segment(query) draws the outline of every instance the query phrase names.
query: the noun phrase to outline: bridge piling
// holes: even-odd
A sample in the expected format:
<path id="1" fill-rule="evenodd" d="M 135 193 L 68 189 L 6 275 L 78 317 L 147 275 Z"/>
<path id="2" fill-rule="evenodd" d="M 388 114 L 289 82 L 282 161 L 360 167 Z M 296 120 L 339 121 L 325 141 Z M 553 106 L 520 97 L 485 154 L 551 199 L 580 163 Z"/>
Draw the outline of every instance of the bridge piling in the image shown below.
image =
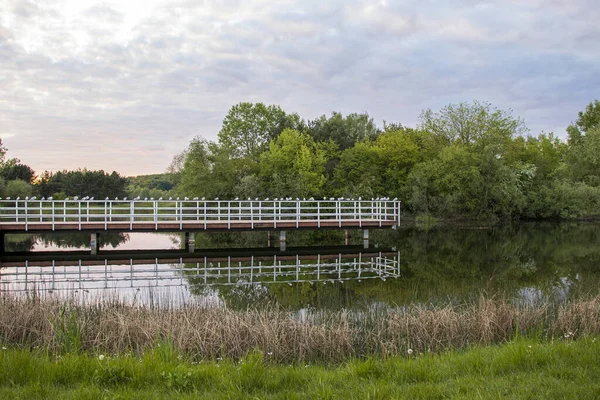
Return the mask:
<path id="1" fill-rule="evenodd" d="M 364 248 L 368 248 L 369 246 L 369 231 L 368 229 L 364 229 L 363 232 L 363 246 Z"/>
<path id="2" fill-rule="evenodd" d="M 98 233 L 96 232 L 90 234 L 90 244 L 91 254 L 93 255 L 97 255 L 98 249 Z"/>
<path id="3" fill-rule="evenodd" d="M 195 250 L 195 233 L 193 232 L 186 231 L 184 234 L 184 247 L 186 252 L 193 253 Z"/>
<path id="4" fill-rule="evenodd" d="M 280 231 L 279 238 L 279 246 L 281 251 L 286 251 L 286 231 Z"/>

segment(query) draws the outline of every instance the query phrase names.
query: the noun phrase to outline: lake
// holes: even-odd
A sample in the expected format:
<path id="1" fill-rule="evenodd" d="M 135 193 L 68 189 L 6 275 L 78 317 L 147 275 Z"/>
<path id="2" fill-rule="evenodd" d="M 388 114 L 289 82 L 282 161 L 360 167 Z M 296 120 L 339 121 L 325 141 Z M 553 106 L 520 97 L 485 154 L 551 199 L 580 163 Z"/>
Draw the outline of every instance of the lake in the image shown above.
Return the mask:
<path id="1" fill-rule="evenodd" d="M 426 230 L 406 225 L 397 230 L 371 230 L 370 249 L 362 249 L 362 231 L 351 231 L 350 246 L 344 248 L 345 236 L 344 231 L 299 231 L 287 233 L 287 249 L 285 253 L 267 247 L 267 232 L 196 234 L 196 258 L 181 257 L 181 235 L 146 233 L 100 235 L 101 250 L 98 257 L 89 258 L 89 234 L 6 235 L 5 248 L 19 255 L 1 257 L 0 292 L 21 295 L 62 296 L 90 302 L 117 299 L 153 306 L 178 306 L 195 303 L 211 306 L 241 309 L 272 304 L 291 310 L 322 309 L 363 309 L 414 304 L 462 304 L 482 295 L 507 297 L 522 302 L 552 301 L 562 302 L 598 293 L 600 285 L 600 223 L 520 223 L 489 228 L 473 227 L 439 226 Z"/>

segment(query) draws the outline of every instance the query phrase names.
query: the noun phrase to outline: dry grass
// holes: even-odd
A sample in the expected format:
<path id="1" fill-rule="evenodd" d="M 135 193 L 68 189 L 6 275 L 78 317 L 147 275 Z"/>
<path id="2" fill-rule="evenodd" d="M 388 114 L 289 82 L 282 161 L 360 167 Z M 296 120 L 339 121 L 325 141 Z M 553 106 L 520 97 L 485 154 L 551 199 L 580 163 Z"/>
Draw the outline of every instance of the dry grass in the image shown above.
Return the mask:
<path id="1" fill-rule="evenodd" d="M 241 311 L 193 306 L 176 309 L 153 309 L 108 302 L 92 305 L 85 305 L 48 299 L 17 299 L 7 296 L 0 298 L 0 343 L 41 348 L 53 353 L 88 351 L 112 354 L 132 352 L 140 354 L 162 346 L 195 359 L 240 358 L 257 349 L 263 352 L 266 359 L 276 362 L 293 362 L 316 361 L 336 362 L 369 355 L 392 356 L 406 354 L 409 348 L 416 352 L 439 351 L 451 348 L 463 348 L 470 345 L 498 343 L 513 339 L 518 335 L 561 338 L 600 333 L 600 296 L 554 306 L 548 303 L 529 306 L 516 305 L 505 299 L 489 299 L 482 297 L 475 303 L 459 306 L 428 307 L 420 306 L 363 313 L 353 312 L 316 312 L 305 318 L 277 308 Z"/>

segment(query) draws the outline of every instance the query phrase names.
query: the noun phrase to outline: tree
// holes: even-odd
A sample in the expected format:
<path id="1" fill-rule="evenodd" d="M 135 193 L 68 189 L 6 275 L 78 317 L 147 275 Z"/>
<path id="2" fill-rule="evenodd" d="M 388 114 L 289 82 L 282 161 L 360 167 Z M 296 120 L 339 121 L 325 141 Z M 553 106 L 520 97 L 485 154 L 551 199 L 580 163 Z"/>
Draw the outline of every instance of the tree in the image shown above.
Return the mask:
<path id="1" fill-rule="evenodd" d="M 373 197 L 378 196 L 398 196 L 404 185 L 409 172 L 420 158 L 419 149 L 411 130 L 390 126 L 373 141 L 364 140 L 343 151 L 340 157 L 340 161 L 336 168 L 333 179 L 337 194 L 350 197 L 357 196 Z"/>
<path id="2" fill-rule="evenodd" d="M 322 146 L 317 145 L 309 135 L 290 129 L 286 129 L 275 139 L 270 142 L 269 149 L 261 157 L 260 164 L 260 176 L 265 185 L 267 195 L 281 197 L 293 196 L 298 197 L 316 196 L 325 182 L 324 172 L 326 160 L 325 151 Z"/>
<path id="3" fill-rule="evenodd" d="M 45 172 L 41 175 L 37 185 L 39 189 L 40 195 L 46 197 L 53 196 L 57 193 L 63 193 L 67 196 L 87 196 L 102 200 L 106 197 L 112 198 L 117 197 L 122 198 L 127 195 L 126 187 L 127 185 L 127 180 L 114 171 L 110 174 L 106 173 L 102 170 L 94 171 L 90 171 L 85 169 L 74 171 L 60 171 L 54 174 Z"/>
<path id="4" fill-rule="evenodd" d="M 513 137 L 523 134 L 527 130 L 522 119 L 512 117 L 510 110 L 506 112 L 492 107 L 489 103 L 476 102 L 470 103 L 451 104 L 443 108 L 438 112 L 427 110 L 421 114 L 421 128 L 445 140 L 449 144 L 458 143 L 468 146 L 474 146 L 481 149 L 485 147 L 495 147 L 496 151 L 501 152 Z"/>
<path id="5" fill-rule="evenodd" d="M 7 150 L 5 146 L 3 145 L 2 140 L 0 137 L 0 165 L 2 165 L 4 163 L 5 157 Z"/>
<path id="6" fill-rule="evenodd" d="M 353 146 L 357 143 L 363 140 L 368 139 L 372 140 L 376 138 L 380 131 L 367 113 L 363 113 L 359 114 L 355 113 L 350 114 L 345 117 L 340 112 L 333 112 L 329 118 L 324 115 L 308 123 L 307 131 L 315 142 L 325 142 L 332 141 L 337 144 L 338 150 L 342 151 Z"/>
<path id="7" fill-rule="evenodd" d="M 234 197 L 238 195 L 238 189 L 244 186 L 244 195 L 258 195 L 258 193 L 251 193 L 251 188 L 247 188 L 247 177 L 257 173 L 257 164 L 249 158 L 234 158 L 231 154 L 231 149 L 198 137 L 193 139 L 186 151 L 186 155 L 181 172 L 181 180 L 176 190 L 180 195 L 189 196 L 200 196 L 209 198 L 220 197 Z"/>
<path id="8" fill-rule="evenodd" d="M 587 105 L 585 111 L 580 111 L 578 114 L 578 118 L 575 123 L 570 125 L 567 129 L 569 143 L 573 145 L 577 145 L 581 144 L 582 136 L 585 136 L 589 130 L 600 125 L 600 100 L 595 100 Z"/>
<path id="9" fill-rule="evenodd" d="M 4 196 L 6 197 L 15 198 L 19 197 L 23 198 L 27 196 L 32 196 L 33 192 L 33 188 L 28 182 L 21 180 L 13 180 L 6 183 L 4 190 Z"/>
<path id="10" fill-rule="evenodd" d="M 241 102 L 233 106 L 228 112 L 223 121 L 222 127 L 218 135 L 219 143 L 228 149 L 233 157 L 239 158 L 248 157 L 257 161 L 271 140 L 275 138 L 286 128 L 296 129 L 302 122 L 297 114 L 287 115 L 278 105 L 271 105 L 267 106 L 262 103 Z"/>
<path id="11" fill-rule="evenodd" d="M 596 100 L 587 106 L 585 112 L 579 112 L 578 118 L 575 125 L 570 125 L 567 129 L 569 139 L 568 144 L 569 145 L 567 158 L 572 169 L 573 177 L 576 181 L 582 181 L 594 186 L 600 186 L 600 101 Z"/>
<path id="12" fill-rule="evenodd" d="M 19 159 L 14 158 L 5 162 L 0 169 L 0 174 L 5 180 L 10 181 L 19 179 L 30 183 L 33 181 L 35 174 L 34 170 L 30 167 L 21 163 Z"/>

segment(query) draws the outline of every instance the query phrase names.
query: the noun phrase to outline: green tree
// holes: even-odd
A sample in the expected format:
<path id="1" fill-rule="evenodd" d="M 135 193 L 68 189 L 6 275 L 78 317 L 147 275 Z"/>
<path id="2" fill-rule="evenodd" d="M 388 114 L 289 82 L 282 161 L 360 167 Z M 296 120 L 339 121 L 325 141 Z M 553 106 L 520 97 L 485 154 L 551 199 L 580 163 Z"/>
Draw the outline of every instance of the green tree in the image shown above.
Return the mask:
<path id="1" fill-rule="evenodd" d="M 186 151 L 186 155 L 181 172 L 181 181 L 176 190 L 182 196 L 198 196 L 210 198 L 220 197 L 225 198 L 231 198 L 239 195 L 238 190 L 242 185 L 245 190 L 244 195 L 259 195 L 243 184 L 249 177 L 257 173 L 257 163 L 248 158 L 236 158 L 232 156 L 229 148 L 200 138 L 194 138 Z"/>
<path id="2" fill-rule="evenodd" d="M 342 152 L 339 163 L 334 174 L 333 185 L 336 189 L 336 194 L 349 197 L 362 196 L 368 197 L 383 196 L 399 196 L 406 181 L 408 174 L 412 168 L 420 160 L 419 148 L 412 130 L 390 126 L 373 141 L 364 140 Z"/>
<path id="3" fill-rule="evenodd" d="M 0 174 L 4 179 L 8 181 L 15 180 L 19 179 L 30 183 L 33 181 L 35 174 L 34 170 L 30 167 L 21 163 L 19 159 L 14 158 L 5 162 L 0 169 Z"/>
<path id="4" fill-rule="evenodd" d="M 262 103 L 241 102 L 233 106 L 228 112 L 223 121 L 222 127 L 218 135 L 219 143 L 228 149 L 232 157 L 241 158 L 248 157 L 257 161 L 271 140 L 275 138 L 286 128 L 297 129 L 302 122 L 297 114 L 287 115 L 278 105 L 266 105 Z"/>
<path id="5" fill-rule="evenodd" d="M 102 170 L 94 171 L 90 171 L 85 169 L 74 171 L 60 171 L 53 174 L 46 171 L 40 177 L 37 186 L 40 195 L 46 197 L 52 196 L 56 193 L 63 193 L 68 196 L 77 196 L 81 197 L 86 196 L 102 199 L 106 197 L 112 198 L 117 197 L 122 198 L 127 196 L 126 186 L 127 180 L 114 171 L 109 174 Z"/>
<path id="6" fill-rule="evenodd" d="M 577 181 L 581 181 L 594 186 L 600 186 L 600 101 L 596 100 L 587 106 L 585 112 L 580 112 L 575 125 L 570 125 L 567 129 L 569 139 L 568 144 L 568 162 L 572 169 L 573 179 Z"/>
<path id="7" fill-rule="evenodd" d="M 526 132 L 526 127 L 521 119 L 512 117 L 510 110 L 508 112 L 494 108 L 488 103 L 475 102 L 468 103 L 451 104 L 443 108 L 438 112 L 427 110 L 421 114 L 421 128 L 432 133 L 437 137 L 442 138 L 449 144 L 457 143 L 467 146 L 474 146 L 480 149 L 487 147 L 495 147 L 498 152 L 502 151 L 512 138 Z"/>
<path id="8" fill-rule="evenodd" d="M 344 150 L 353 146 L 358 142 L 367 139 L 374 139 L 381 132 L 367 113 L 358 114 L 354 113 L 348 114 L 345 118 L 340 112 L 333 112 L 329 118 L 324 115 L 308 123 L 307 131 L 316 142 L 325 142 L 332 141 L 337 144 L 339 150 Z"/>
<path id="9" fill-rule="evenodd" d="M 33 192 L 33 188 L 32 185 L 25 181 L 21 180 L 14 180 L 7 182 L 7 183 L 4 189 L 4 196 L 6 197 L 15 198 L 19 197 L 23 198 L 27 196 L 32 196 Z"/>
<path id="10" fill-rule="evenodd" d="M 580 111 L 578 114 L 578 118 L 575 123 L 570 125 L 567 129 L 569 144 L 573 145 L 577 145 L 581 144 L 582 136 L 585 136 L 589 130 L 600 125 L 600 100 L 595 100 L 587 105 L 585 111 Z"/>
<path id="11" fill-rule="evenodd" d="M 265 186 L 266 194 L 270 196 L 287 197 L 285 196 L 301 197 L 314 196 L 318 195 L 325 181 L 324 173 L 326 160 L 326 152 L 323 147 L 316 144 L 309 135 L 290 129 L 286 129 L 275 139 L 270 142 L 269 150 L 262 154 L 260 162 L 260 176 Z"/>

